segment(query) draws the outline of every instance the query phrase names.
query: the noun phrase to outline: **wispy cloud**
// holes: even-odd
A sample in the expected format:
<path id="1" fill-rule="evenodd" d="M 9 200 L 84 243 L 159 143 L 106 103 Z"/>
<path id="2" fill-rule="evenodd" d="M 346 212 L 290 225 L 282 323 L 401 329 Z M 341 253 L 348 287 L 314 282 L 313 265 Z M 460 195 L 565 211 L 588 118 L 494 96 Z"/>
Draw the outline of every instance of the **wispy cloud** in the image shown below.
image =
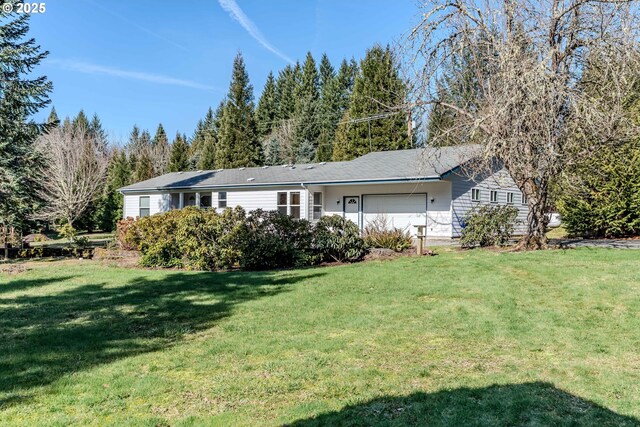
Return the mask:
<path id="1" fill-rule="evenodd" d="M 49 59 L 46 62 L 59 68 L 72 71 L 88 74 L 101 75 L 105 75 L 132 80 L 136 80 L 165 85 L 182 86 L 196 89 L 212 91 L 221 91 L 221 89 L 189 80 L 181 79 L 168 76 L 137 71 L 133 71 L 73 60 L 57 59 Z"/>
<path id="2" fill-rule="evenodd" d="M 244 13 L 235 0 L 218 0 L 221 7 L 228 12 L 231 17 L 240 23 L 241 26 L 257 41 L 264 47 L 284 60 L 290 63 L 294 63 L 294 61 L 271 44 L 265 37 L 249 17 Z"/>

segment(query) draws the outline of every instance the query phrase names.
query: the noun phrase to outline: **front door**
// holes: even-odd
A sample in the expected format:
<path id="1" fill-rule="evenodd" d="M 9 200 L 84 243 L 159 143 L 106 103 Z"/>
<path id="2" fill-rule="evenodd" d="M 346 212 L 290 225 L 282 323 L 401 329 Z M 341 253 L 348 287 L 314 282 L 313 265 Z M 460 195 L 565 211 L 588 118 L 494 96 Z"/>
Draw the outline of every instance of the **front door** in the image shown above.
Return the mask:
<path id="1" fill-rule="evenodd" d="M 360 199 L 359 196 L 345 196 L 343 199 L 343 210 L 344 218 L 350 220 L 360 227 L 359 218 L 359 203 Z"/>

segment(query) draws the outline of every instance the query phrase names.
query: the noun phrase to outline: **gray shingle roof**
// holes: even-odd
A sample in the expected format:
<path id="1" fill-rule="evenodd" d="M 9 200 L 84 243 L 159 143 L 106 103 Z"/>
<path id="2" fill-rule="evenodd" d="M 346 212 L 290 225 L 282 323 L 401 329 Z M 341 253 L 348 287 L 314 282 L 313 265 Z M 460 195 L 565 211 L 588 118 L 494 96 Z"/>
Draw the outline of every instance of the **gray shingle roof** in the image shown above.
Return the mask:
<path id="1" fill-rule="evenodd" d="M 231 187 L 255 187 L 277 185 L 323 184 L 323 185 L 366 182 L 397 182 L 417 180 L 440 180 L 443 175 L 469 160 L 478 152 L 479 145 L 461 145 L 438 148 L 429 147 L 425 148 L 370 153 L 350 161 L 307 164 L 298 164 L 291 166 L 277 166 L 182 172 L 169 173 L 161 176 L 127 186 L 120 189 L 122 193 L 150 190 L 159 190 Z"/>

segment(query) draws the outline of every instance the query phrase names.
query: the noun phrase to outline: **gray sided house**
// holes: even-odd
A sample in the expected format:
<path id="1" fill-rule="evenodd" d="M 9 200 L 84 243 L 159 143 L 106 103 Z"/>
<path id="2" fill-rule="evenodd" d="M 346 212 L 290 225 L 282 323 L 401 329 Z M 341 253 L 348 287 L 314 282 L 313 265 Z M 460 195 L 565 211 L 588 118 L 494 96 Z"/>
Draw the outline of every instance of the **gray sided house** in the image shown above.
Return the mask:
<path id="1" fill-rule="evenodd" d="M 224 170 L 206 170 L 171 173 L 122 188 L 120 192 L 124 195 L 124 217 L 141 217 L 187 206 L 195 206 L 221 210 L 228 207 L 240 206 L 249 211 L 256 209 L 273 210 L 313 222 L 325 215 L 339 215 L 351 220 L 363 230 L 374 218 L 385 217 L 388 225 L 405 229 L 415 236 L 418 224 L 426 226 L 427 238 L 458 238 L 464 225 L 463 217 L 473 208 L 482 204 L 512 205 L 518 208 L 520 221 L 525 219 L 528 209 L 521 193 L 506 170 L 497 167 L 493 172 L 471 178 L 465 167 L 478 150 L 477 146 L 467 145 L 438 148 L 428 148 L 370 153 L 350 161 L 243 168 Z"/>

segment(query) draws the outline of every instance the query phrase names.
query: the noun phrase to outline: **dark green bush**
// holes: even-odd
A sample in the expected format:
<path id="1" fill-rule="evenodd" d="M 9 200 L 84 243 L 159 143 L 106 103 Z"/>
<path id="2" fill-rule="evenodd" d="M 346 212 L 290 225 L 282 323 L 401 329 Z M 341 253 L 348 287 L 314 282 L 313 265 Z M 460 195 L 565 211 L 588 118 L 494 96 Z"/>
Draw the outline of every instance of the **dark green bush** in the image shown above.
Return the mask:
<path id="1" fill-rule="evenodd" d="M 140 251 L 142 265 L 152 267 L 174 267 L 212 271 L 240 267 L 247 270 L 258 270 L 307 266 L 324 260 L 357 261 L 364 257 L 365 247 L 356 225 L 339 217 L 322 218 L 315 228 L 306 220 L 298 220 L 276 212 L 257 210 L 247 216 L 243 208 L 225 209 L 224 213 L 192 207 L 188 207 L 142 218 L 136 221 L 124 220 L 119 223 L 117 236 L 122 248 L 134 248 Z"/>
<path id="2" fill-rule="evenodd" d="M 250 213 L 247 219 L 248 235 L 245 245 L 242 249 L 241 268 L 249 270 L 263 270 L 267 269 L 308 266 L 314 263 L 315 259 L 312 249 L 312 242 L 313 230 L 310 222 L 303 220 L 297 220 L 287 215 L 283 215 L 275 211 L 265 211 L 258 209 Z"/>
<path id="3" fill-rule="evenodd" d="M 183 211 L 171 211 L 159 214 L 141 218 L 129 226 L 125 236 L 125 242 L 130 246 L 136 247 L 142 254 L 141 261 L 142 265 L 152 267 L 158 266 L 165 267 L 183 267 L 182 258 L 183 252 L 177 241 L 177 234 L 178 224 L 183 215 L 188 215 L 190 208 Z"/>
<path id="4" fill-rule="evenodd" d="M 361 260 L 366 253 L 366 247 L 364 241 L 360 236 L 359 230 L 356 224 L 337 215 L 331 216 L 324 216 L 315 224 L 314 233 L 313 246 L 321 261 L 355 262 Z"/>
<path id="5" fill-rule="evenodd" d="M 408 232 L 399 228 L 389 226 L 387 217 L 383 215 L 379 215 L 367 224 L 364 231 L 364 239 L 365 243 L 368 248 L 384 248 L 393 250 L 397 252 L 402 252 L 412 246 L 412 240 Z"/>
<path id="6" fill-rule="evenodd" d="M 640 141 L 604 148 L 595 153 L 583 162 L 575 166 L 569 173 L 571 183 L 562 186 L 558 204 L 563 224 L 570 235 L 589 237 L 618 237 L 640 235 Z"/>
<path id="7" fill-rule="evenodd" d="M 231 269 L 240 263 L 242 255 L 242 250 L 246 245 L 247 234 L 246 213 L 242 208 L 226 209 L 220 215 L 214 210 L 206 210 L 192 207 L 183 209 L 184 213 L 178 222 L 176 236 L 177 244 L 183 256 L 182 264 L 185 268 L 203 270 L 210 270 Z"/>
<path id="8" fill-rule="evenodd" d="M 462 230 L 461 237 L 461 243 L 462 247 L 487 246 L 502 246 L 506 244 L 513 234 L 518 213 L 518 209 L 512 206 L 490 206 L 486 205 L 470 212 L 465 218 L 465 226 Z"/>

